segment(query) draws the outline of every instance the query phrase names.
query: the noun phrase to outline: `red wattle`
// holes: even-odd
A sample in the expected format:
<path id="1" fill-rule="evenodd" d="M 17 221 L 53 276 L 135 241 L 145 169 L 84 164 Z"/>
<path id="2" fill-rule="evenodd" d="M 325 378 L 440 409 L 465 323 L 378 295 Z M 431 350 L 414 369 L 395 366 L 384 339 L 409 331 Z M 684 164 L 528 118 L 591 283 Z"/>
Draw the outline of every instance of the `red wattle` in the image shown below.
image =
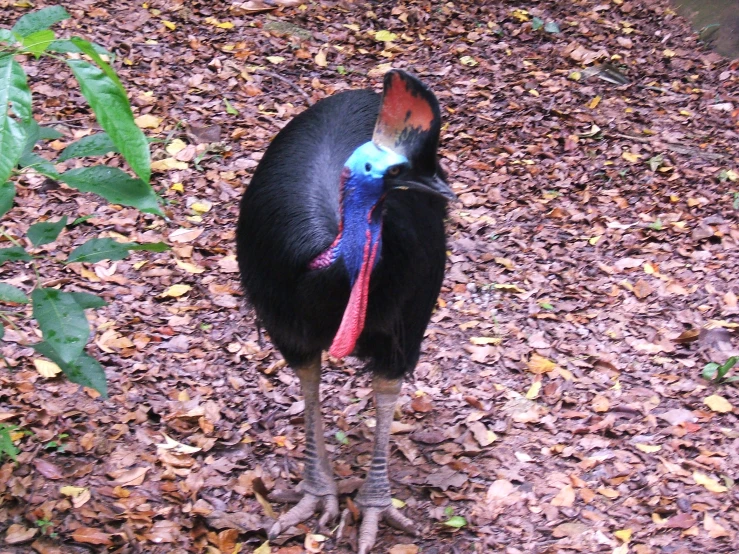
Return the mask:
<path id="1" fill-rule="evenodd" d="M 348 304 L 343 315 L 339 329 L 335 336 L 329 351 L 332 356 L 340 358 L 351 354 L 362 331 L 365 323 L 368 298 L 370 277 L 379 243 L 378 239 L 372 247 L 371 235 L 368 229 L 367 234 L 367 240 L 364 247 L 363 259 L 358 276 L 352 288 Z"/>

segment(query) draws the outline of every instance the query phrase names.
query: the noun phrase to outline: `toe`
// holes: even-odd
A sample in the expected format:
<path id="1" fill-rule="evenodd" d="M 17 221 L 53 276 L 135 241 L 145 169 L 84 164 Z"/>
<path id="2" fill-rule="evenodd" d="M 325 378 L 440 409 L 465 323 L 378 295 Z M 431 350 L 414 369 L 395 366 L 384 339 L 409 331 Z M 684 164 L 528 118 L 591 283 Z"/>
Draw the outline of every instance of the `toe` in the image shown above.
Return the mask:
<path id="1" fill-rule="evenodd" d="M 314 513 L 316 507 L 320 501 L 320 497 L 307 494 L 300 500 L 300 502 L 286 513 L 282 515 L 269 531 L 268 535 L 270 539 L 276 538 L 282 531 L 299 523 L 311 517 Z"/>
<path id="2" fill-rule="evenodd" d="M 382 509 L 369 507 L 363 510 L 362 517 L 362 521 L 359 532 L 358 549 L 358 554 L 366 554 L 370 552 L 375 542 L 378 531 L 378 527 L 380 519 L 382 513 Z"/>
<path id="3" fill-rule="evenodd" d="M 419 536 L 419 532 L 414 521 L 404 515 L 392 505 L 383 512 L 383 518 L 387 523 L 395 528 L 414 536 Z"/>
<path id="4" fill-rule="evenodd" d="M 338 497 L 334 495 L 330 495 L 322 498 L 323 512 L 319 520 L 319 529 L 325 529 L 326 525 L 334 521 L 339 516 L 339 508 Z"/>

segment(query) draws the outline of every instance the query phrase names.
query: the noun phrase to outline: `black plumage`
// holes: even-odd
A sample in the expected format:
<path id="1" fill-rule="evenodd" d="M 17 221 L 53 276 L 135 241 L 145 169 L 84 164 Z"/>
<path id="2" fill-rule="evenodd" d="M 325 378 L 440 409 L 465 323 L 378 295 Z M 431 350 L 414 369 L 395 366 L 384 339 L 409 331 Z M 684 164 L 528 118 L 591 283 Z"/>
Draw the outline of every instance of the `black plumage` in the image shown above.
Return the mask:
<path id="1" fill-rule="evenodd" d="M 317 271 L 308 269 L 309 262 L 329 247 L 339 230 L 339 179 L 346 160 L 357 147 L 371 139 L 380 106 L 380 96 L 368 89 L 340 93 L 321 101 L 289 122 L 269 146 L 243 197 L 237 235 L 237 252 L 244 288 L 271 339 L 291 365 L 299 366 L 328 348 L 339 326 L 350 291 L 349 281 L 341 260 L 330 267 Z M 368 361 L 371 369 L 392 378 L 400 377 L 415 366 L 424 332 L 441 286 L 445 262 L 444 199 L 415 191 L 401 190 L 389 193 L 383 205 L 383 242 L 379 261 L 371 276 L 367 321 L 357 346 L 357 354 Z"/>

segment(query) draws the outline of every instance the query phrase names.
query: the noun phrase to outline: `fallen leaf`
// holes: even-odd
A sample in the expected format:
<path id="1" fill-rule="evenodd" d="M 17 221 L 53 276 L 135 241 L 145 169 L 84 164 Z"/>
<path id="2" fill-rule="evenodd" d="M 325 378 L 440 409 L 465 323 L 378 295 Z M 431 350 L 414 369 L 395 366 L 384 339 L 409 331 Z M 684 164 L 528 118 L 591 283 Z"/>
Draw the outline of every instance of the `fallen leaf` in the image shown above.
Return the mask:
<path id="1" fill-rule="evenodd" d="M 142 484 L 148 471 L 148 468 L 139 467 L 126 470 L 110 472 L 109 475 L 115 480 L 111 482 L 112 485 L 129 486 L 137 486 Z"/>
<path id="2" fill-rule="evenodd" d="M 694 471 L 692 475 L 695 483 L 704 487 L 708 490 L 712 492 L 719 493 L 727 492 L 729 490 L 723 485 L 722 485 L 716 480 L 700 472 Z"/>
<path id="3" fill-rule="evenodd" d="M 716 522 L 714 518 L 710 513 L 706 512 L 704 516 L 703 524 L 704 528 L 708 533 L 709 537 L 712 538 L 730 537 L 731 535 L 728 530 Z"/>
<path id="4" fill-rule="evenodd" d="M 41 359 L 34 359 L 33 362 L 35 367 L 39 374 L 46 378 L 53 378 L 62 371 L 57 364 L 53 363 L 53 362 Z"/>
<path id="5" fill-rule="evenodd" d="M 176 298 L 182 296 L 191 290 L 193 288 L 189 285 L 181 284 L 177 284 L 171 286 L 166 290 L 157 296 L 165 298 L 168 297 Z"/>
<path id="6" fill-rule="evenodd" d="M 574 488 L 570 485 L 565 485 L 560 491 L 552 500 L 551 503 L 553 506 L 566 507 L 570 507 L 573 505 L 575 498 L 575 492 Z"/>
<path id="7" fill-rule="evenodd" d="M 136 124 L 139 128 L 146 129 L 144 128 L 153 129 L 158 128 L 162 120 L 162 118 L 149 114 L 145 114 L 134 119 Z"/>
<path id="8" fill-rule="evenodd" d="M 75 530 L 72 534 L 72 539 L 76 542 L 88 544 L 104 545 L 108 546 L 112 545 L 111 535 L 97 529 L 86 527 L 82 527 Z"/>
<path id="9" fill-rule="evenodd" d="M 37 529 L 27 528 L 18 524 L 11 524 L 7 529 L 4 539 L 6 544 L 18 544 L 29 541 L 35 536 Z"/>
<path id="10" fill-rule="evenodd" d="M 725 398 L 719 395 L 714 394 L 705 398 L 704 403 L 713 411 L 720 413 L 727 413 L 732 411 L 733 407 L 729 401 Z"/>
<path id="11" fill-rule="evenodd" d="M 607 412 L 610 407 L 610 402 L 608 398 L 604 396 L 600 395 L 596 395 L 592 401 L 592 407 L 593 411 L 600 413 Z"/>
<path id="12" fill-rule="evenodd" d="M 530 371 L 535 374 L 541 374 L 553 371 L 557 366 L 553 361 L 536 353 L 532 353 L 530 360 L 527 362 L 527 366 Z"/>

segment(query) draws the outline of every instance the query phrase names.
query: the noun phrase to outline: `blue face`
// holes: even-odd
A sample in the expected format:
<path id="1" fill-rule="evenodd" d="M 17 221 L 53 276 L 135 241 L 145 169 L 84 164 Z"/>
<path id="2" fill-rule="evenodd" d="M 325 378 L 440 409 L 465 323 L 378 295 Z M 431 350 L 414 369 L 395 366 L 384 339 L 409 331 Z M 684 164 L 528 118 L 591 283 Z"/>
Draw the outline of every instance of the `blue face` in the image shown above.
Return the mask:
<path id="1" fill-rule="evenodd" d="M 380 240 L 381 224 L 381 210 L 379 205 L 385 192 L 384 179 L 398 170 L 399 166 L 408 165 L 408 160 L 404 156 L 383 147 L 379 147 L 370 141 L 357 148 L 344 165 L 351 171 L 345 183 L 342 197 L 343 235 L 339 244 L 339 248 L 349 274 L 352 285 L 363 263 L 369 233 L 370 249 Z"/>

